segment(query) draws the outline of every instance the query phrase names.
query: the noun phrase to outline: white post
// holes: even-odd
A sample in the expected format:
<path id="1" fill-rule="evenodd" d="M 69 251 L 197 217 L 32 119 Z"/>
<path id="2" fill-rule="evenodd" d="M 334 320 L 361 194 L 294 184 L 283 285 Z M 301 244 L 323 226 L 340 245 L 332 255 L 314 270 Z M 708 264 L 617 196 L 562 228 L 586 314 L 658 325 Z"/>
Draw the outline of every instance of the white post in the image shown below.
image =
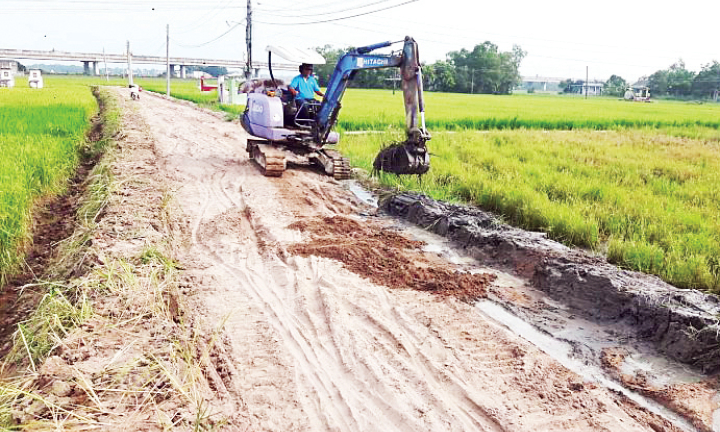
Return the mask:
<path id="1" fill-rule="evenodd" d="M 167 26 L 167 31 L 166 54 L 166 97 L 169 98 L 170 96 L 170 73 L 169 50 L 169 45 L 170 41 L 169 32 L 169 23 Z"/>
<path id="2" fill-rule="evenodd" d="M 132 61 L 132 57 L 130 49 L 130 42 L 128 39 L 127 44 L 127 49 L 128 69 L 128 73 L 129 85 L 134 85 L 133 80 Z"/>
<path id="3" fill-rule="evenodd" d="M 105 50 L 105 49 L 103 46 L 103 55 L 104 65 L 105 69 L 106 81 L 109 81 L 109 76 L 106 57 Z"/>

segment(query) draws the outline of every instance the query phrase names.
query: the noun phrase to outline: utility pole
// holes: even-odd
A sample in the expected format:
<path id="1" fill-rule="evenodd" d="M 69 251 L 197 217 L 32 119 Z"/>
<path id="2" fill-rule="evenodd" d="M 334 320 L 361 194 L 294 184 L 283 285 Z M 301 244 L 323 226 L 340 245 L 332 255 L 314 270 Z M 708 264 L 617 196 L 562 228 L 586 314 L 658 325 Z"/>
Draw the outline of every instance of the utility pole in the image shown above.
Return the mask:
<path id="1" fill-rule="evenodd" d="M 169 24 L 167 24 L 167 28 L 166 51 L 166 97 L 169 98 L 170 96 L 170 72 L 169 47 L 170 40 L 169 31 Z"/>
<path id="2" fill-rule="evenodd" d="M 471 69 L 471 92 L 469 93 L 473 94 L 474 92 L 474 69 Z"/>
<path id="3" fill-rule="evenodd" d="M 247 54 L 246 79 L 249 80 L 252 76 L 252 15 L 251 0 L 247 0 L 246 38 Z"/>
<path id="4" fill-rule="evenodd" d="M 590 67 L 586 66 L 586 71 L 585 90 L 585 99 L 589 98 L 588 97 L 589 79 L 589 68 Z"/>
<path id="5" fill-rule="evenodd" d="M 132 61 L 132 57 L 130 49 L 130 42 L 128 39 L 127 44 L 127 53 L 128 69 L 128 73 L 129 85 L 133 85 L 133 80 Z"/>

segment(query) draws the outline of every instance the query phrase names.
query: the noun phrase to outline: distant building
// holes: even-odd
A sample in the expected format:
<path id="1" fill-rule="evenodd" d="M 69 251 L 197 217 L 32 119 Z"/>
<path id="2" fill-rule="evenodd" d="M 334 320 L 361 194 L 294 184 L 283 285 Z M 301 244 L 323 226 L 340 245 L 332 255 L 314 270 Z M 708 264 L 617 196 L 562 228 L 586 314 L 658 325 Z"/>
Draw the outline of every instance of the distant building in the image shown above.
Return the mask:
<path id="1" fill-rule="evenodd" d="M 571 90 L 570 93 L 582 96 L 586 94 L 589 96 L 598 96 L 602 95 L 604 83 L 600 82 L 590 82 L 582 84 L 573 84 L 570 86 Z"/>
<path id="2" fill-rule="evenodd" d="M 0 60 L 0 69 L 5 70 L 10 70 L 11 75 L 16 75 L 18 72 L 18 62 L 13 60 Z"/>
<path id="3" fill-rule="evenodd" d="M 521 85 L 522 89 L 530 91 L 549 91 L 553 92 L 562 91 L 563 89 L 559 88 L 559 83 L 565 79 L 554 77 L 542 77 L 537 75 L 533 77 L 529 76 L 523 76 Z"/>

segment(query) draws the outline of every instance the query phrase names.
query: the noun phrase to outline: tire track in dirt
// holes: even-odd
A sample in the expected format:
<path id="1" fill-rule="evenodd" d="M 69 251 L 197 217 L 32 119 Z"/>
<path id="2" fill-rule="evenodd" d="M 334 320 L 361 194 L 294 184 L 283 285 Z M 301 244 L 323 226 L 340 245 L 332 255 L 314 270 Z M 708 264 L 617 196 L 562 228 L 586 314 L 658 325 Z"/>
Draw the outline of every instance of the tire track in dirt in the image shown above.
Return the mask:
<path id="1" fill-rule="evenodd" d="M 243 408 L 245 417 L 252 420 L 252 430 L 395 430 L 492 431 L 515 430 L 584 430 L 635 431 L 652 430 L 640 411 L 626 406 L 607 390 L 576 382 L 579 378 L 533 347 L 482 316 L 470 305 L 411 290 L 388 290 L 344 269 L 340 263 L 325 258 L 293 256 L 288 251 L 289 246 L 307 239 L 303 233 L 287 228 L 301 217 L 316 217 L 355 213 L 362 208 L 336 181 L 301 170 L 287 172 L 281 179 L 263 178 L 246 157 L 241 127 L 198 110 L 149 96 L 137 104 L 154 137 L 159 164 L 175 187 L 187 231 L 177 234 L 188 239 L 180 258 L 188 281 L 192 285 L 195 319 L 214 329 L 224 325 L 223 363 L 215 367 L 233 369 L 222 377 L 230 398 L 242 398 L 242 402 L 228 401 L 231 409 Z"/>

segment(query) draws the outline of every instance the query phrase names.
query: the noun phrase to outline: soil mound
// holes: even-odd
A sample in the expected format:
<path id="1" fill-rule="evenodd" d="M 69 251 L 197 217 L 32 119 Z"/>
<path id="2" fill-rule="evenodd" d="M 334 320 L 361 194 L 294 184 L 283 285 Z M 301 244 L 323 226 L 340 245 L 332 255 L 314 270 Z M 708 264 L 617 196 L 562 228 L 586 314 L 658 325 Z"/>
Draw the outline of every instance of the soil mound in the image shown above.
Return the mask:
<path id="1" fill-rule="evenodd" d="M 654 276 L 622 270 L 601 258 L 580 250 L 573 250 L 546 238 L 545 234 L 529 232 L 502 224 L 491 214 L 471 207 L 446 204 L 418 194 L 402 193 L 385 196 L 380 203 L 380 209 L 392 215 L 400 217 L 456 242 L 478 260 L 503 266 L 528 279 L 537 287 L 583 316 L 599 322 L 626 322 L 635 328 L 638 338 L 654 342 L 658 350 L 672 358 L 700 369 L 706 373 L 720 371 L 720 297 L 693 290 L 681 290 L 666 283 Z"/>
<path id="2" fill-rule="evenodd" d="M 495 280 L 495 275 L 462 273 L 448 266 L 440 266 L 429 261 L 420 250 L 424 243 L 408 239 L 394 231 L 370 222 L 364 223 L 345 217 L 329 217 L 305 219 L 292 224 L 288 227 L 309 233 L 311 237 L 308 241 L 291 246 L 289 252 L 303 256 L 313 255 L 334 259 L 343 263 L 348 270 L 366 277 L 374 283 L 394 288 L 405 288 L 431 292 L 438 295 L 455 297 L 463 301 L 471 302 L 485 296 L 487 286 Z"/>

